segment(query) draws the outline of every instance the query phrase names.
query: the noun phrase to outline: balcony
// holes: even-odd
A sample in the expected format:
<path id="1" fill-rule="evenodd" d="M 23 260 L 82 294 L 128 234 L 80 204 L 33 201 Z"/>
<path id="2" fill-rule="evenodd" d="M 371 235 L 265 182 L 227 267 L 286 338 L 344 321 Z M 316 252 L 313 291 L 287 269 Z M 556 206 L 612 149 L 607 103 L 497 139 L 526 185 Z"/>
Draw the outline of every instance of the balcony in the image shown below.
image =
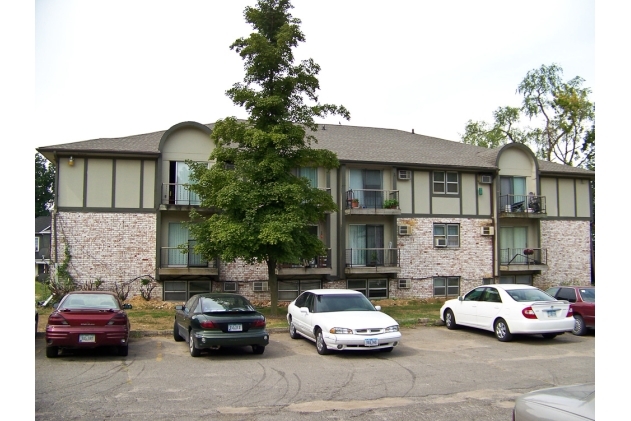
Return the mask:
<path id="1" fill-rule="evenodd" d="M 290 275 L 294 276 L 301 275 L 329 275 L 332 273 L 331 268 L 331 249 L 328 249 L 326 255 L 316 256 L 314 258 L 305 260 L 297 263 L 281 263 L 277 265 L 277 275 Z"/>
<path id="2" fill-rule="evenodd" d="M 509 248 L 509 249 L 500 249 L 500 269 L 504 271 L 540 270 L 547 267 L 547 249 L 536 248 L 532 249 L 517 249 Z"/>
<path id="3" fill-rule="evenodd" d="M 547 216 L 546 207 L 546 196 L 524 195 L 502 195 L 500 198 L 500 217 L 520 217 L 539 218 Z"/>
<path id="4" fill-rule="evenodd" d="M 358 189 L 353 190 L 348 190 L 346 193 L 345 215 L 355 214 L 368 215 L 400 215 L 401 211 L 399 207 L 399 190 Z"/>
<path id="5" fill-rule="evenodd" d="M 161 256 L 159 272 L 160 276 L 166 276 L 170 275 L 179 276 L 191 275 L 196 276 L 207 276 L 218 275 L 218 259 L 207 260 L 197 253 L 193 251 L 194 244 L 190 243 L 187 252 L 180 248 L 176 247 L 161 247 Z"/>
<path id="6" fill-rule="evenodd" d="M 346 249 L 345 264 L 345 274 L 351 274 L 380 273 L 400 273 L 400 250 L 397 248 L 359 248 L 357 249 Z"/>
<path id="7" fill-rule="evenodd" d="M 200 206 L 201 201 L 198 195 L 188 190 L 188 184 L 164 183 L 163 182 L 162 187 L 161 204 L 166 205 L 191 206 Z"/>

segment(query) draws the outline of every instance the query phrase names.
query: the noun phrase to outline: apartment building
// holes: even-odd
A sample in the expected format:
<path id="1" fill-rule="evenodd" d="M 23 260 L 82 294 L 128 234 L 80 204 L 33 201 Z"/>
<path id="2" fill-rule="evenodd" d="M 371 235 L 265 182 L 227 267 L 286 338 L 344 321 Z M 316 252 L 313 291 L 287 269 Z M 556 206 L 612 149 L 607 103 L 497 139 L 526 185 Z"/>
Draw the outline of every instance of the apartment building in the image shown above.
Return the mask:
<path id="1" fill-rule="evenodd" d="M 300 262 L 282 263 L 277 266 L 279 300 L 290 300 L 309 288 L 346 288 L 360 290 L 371 299 L 453 297 L 484 283 L 526 283 L 545 289 L 553 284 L 566 283 L 587 285 L 591 283 L 591 232 L 592 200 L 591 183 L 596 173 L 540 160 L 523 144 L 511 144 L 494 150 L 398 130 L 339 125 L 319 125 L 315 147 L 335 151 L 341 163 L 339 169 L 296 168 L 296 175 L 307 177 L 313 186 L 329 191 L 338 206 L 338 211 L 327 215 L 312 231 L 327 245 L 328 254 Z M 184 161 L 207 162 L 214 146 L 209 136 L 214 125 L 183 121 L 164 131 L 118 138 L 98 139 L 38 148 L 39 152 L 56 165 L 56 194 L 51 224 L 51 262 L 61 262 L 67 245 L 72 257 L 71 273 L 79 284 L 101 279 L 104 288 L 142 278 L 156 279 L 155 294 L 166 300 L 181 301 L 198 292 L 219 291 L 238 292 L 254 300 L 268 300 L 267 266 L 207 259 L 194 252 L 195 242 L 184 225 L 192 208 L 208 215 L 211 209 L 200 209 L 200 199 L 188 190 L 189 170 Z"/>

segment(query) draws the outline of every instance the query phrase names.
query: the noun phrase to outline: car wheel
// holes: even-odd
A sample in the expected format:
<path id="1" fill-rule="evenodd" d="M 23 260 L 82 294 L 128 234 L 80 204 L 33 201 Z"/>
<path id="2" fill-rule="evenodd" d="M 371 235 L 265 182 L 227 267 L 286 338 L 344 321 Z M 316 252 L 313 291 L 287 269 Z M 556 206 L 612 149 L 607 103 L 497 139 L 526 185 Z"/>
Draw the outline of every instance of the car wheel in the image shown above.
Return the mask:
<path id="1" fill-rule="evenodd" d="M 189 334 L 189 345 L 190 355 L 193 357 L 199 357 L 200 355 L 200 349 L 196 347 L 194 339 L 194 335 L 192 331 L 190 331 Z"/>
<path id="2" fill-rule="evenodd" d="M 455 318 L 452 311 L 449 309 L 447 309 L 444 314 L 444 318 L 446 327 L 451 330 L 453 330 L 457 328 L 457 326 Z"/>
<path id="3" fill-rule="evenodd" d="M 579 315 L 574 315 L 574 327 L 572 331 L 573 335 L 581 336 L 585 334 L 587 329 L 586 328 L 583 318 Z"/>
<path id="4" fill-rule="evenodd" d="M 509 328 L 505 320 L 500 318 L 495 323 L 494 328 L 495 334 L 498 340 L 503 342 L 507 342 L 511 340 L 513 336 L 510 332 Z"/>
<path id="5" fill-rule="evenodd" d="M 546 333 L 541 335 L 544 337 L 542 338 L 547 339 L 552 339 L 556 337 L 558 335 L 555 333 Z"/>
<path id="6" fill-rule="evenodd" d="M 179 333 L 178 328 L 177 322 L 174 322 L 173 335 L 175 341 L 178 342 L 185 340 L 183 339 Z"/>
<path id="7" fill-rule="evenodd" d="M 318 354 L 323 355 L 329 354 L 329 351 L 324 340 L 322 332 L 319 328 L 316 332 L 316 346 Z"/>
<path id="8" fill-rule="evenodd" d="M 128 356 L 128 345 L 123 345 L 125 346 L 119 346 L 118 349 L 118 354 L 121 356 Z"/>
<path id="9" fill-rule="evenodd" d="M 49 346 L 51 347 L 46 347 L 46 357 L 49 358 L 54 358 L 58 356 L 58 347 L 54 346 Z"/>
<path id="10" fill-rule="evenodd" d="M 297 333 L 294 323 L 293 325 L 293 321 L 290 321 L 289 328 L 289 334 L 292 339 L 299 339 L 300 335 Z"/>
<path id="11" fill-rule="evenodd" d="M 252 349 L 254 354 L 263 354 L 265 350 L 265 346 L 257 345 L 252 345 Z"/>

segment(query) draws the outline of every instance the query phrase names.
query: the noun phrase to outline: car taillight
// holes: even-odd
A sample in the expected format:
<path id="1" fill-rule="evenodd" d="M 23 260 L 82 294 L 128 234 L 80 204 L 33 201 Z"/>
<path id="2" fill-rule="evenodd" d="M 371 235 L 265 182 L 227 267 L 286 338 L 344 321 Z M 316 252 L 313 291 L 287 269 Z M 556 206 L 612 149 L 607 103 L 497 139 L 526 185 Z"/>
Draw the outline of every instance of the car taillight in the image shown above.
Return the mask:
<path id="1" fill-rule="evenodd" d="M 568 309 L 568 311 L 566 317 L 573 317 L 573 310 L 571 306 Z"/>
<path id="2" fill-rule="evenodd" d="M 64 317 L 60 314 L 58 313 L 54 313 L 49 316 L 48 321 L 48 325 L 68 325 L 68 323 Z"/>
<path id="3" fill-rule="evenodd" d="M 126 314 L 122 313 L 117 313 L 108 321 L 107 325 L 126 325 L 127 323 L 127 318 Z"/>
<path id="4" fill-rule="evenodd" d="M 214 321 L 210 321 L 206 320 L 207 321 L 201 321 L 200 324 L 201 327 L 207 329 L 214 328 L 218 328 L 218 326 Z"/>
<path id="5" fill-rule="evenodd" d="M 525 308 L 522 311 L 523 316 L 529 319 L 537 319 L 537 317 L 535 313 L 532 308 L 532 307 L 529 306 Z"/>
<path id="6" fill-rule="evenodd" d="M 266 324 L 265 320 L 257 320 L 253 322 L 250 325 L 251 328 L 265 328 Z"/>

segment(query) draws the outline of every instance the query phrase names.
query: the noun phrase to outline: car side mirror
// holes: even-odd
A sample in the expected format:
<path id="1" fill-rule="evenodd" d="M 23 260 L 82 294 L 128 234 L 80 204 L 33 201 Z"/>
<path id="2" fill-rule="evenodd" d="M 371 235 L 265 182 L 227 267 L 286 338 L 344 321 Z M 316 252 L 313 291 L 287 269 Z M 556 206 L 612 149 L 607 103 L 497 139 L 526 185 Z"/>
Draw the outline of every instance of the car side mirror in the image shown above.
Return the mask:
<path id="1" fill-rule="evenodd" d="M 57 309 L 57 308 L 59 304 L 60 303 L 53 303 L 53 308 L 56 309 Z"/>
<path id="2" fill-rule="evenodd" d="M 132 309 L 132 305 L 130 304 L 126 304 L 128 303 L 124 304 L 123 304 L 122 308 L 126 310 L 128 309 Z"/>
<path id="3" fill-rule="evenodd" d="M 462 296 L 458 296 L 458 300 L 460 301 L 464 301 L 464 297 Z"/>
<path id="4" fill-rule="evenodd" d="M 380 305 L 376 305 L 378 306 L 375 306 L 375 310 L 377 311 L 381 311 L 381 309 L 382 309 Z"/>
<path id="5" fill-rule="evenodd" d="M 300 307 L 299 309 L 301 313 L 309 314 L 307 313 L 309 313 L 309 309 L 306 307 Z"/>
<path id="6" fill-rule="evenodd" d="M 175 308 L 177 310 L 183 310 L 184 308 L 184 306 L 182 305 L 176 305 Z"/>

